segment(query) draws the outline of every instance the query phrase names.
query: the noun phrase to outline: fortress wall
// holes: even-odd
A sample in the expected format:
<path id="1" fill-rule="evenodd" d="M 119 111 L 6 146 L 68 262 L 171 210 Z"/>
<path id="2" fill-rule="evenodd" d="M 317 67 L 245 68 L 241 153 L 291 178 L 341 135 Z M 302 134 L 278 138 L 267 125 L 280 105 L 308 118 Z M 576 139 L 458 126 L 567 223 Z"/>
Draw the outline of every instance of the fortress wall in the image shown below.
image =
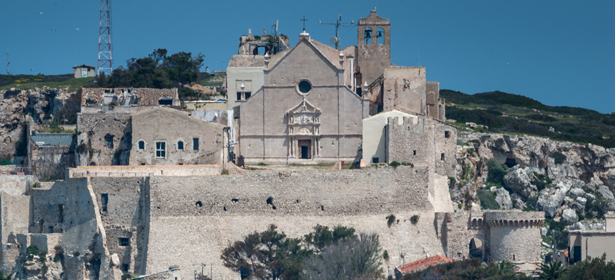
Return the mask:
<path id="1" fill-rule="evenodd" d="M 428 118 L 419 115 L 418 122 L 411 118 L 403 118 L 403 124 L 399 124 L 398 117 L 393 118 L 389 118 L 387 129 L 387 148 L 389 155 L 389 162 L 396 161 L 401 163 L 406 162 L 412 163 L 415 165 L 423 165 L 434 166 L 435 143 L 434 138 L 434 127 L 432 121 Z"/>
<path id="2" fill-rule="evenodd" d="M 205 176 L 220 175 L 222 169 L 220 165 L 143 165 L 145 166 L 137 165 L 133 166 L 85 166 L 67 169 L 69 178 L 98 177 L 116 177 L 120 178 L 131 177 L 147 177 L 151 175 L 158 176 Z"/>
<path id="3" fill-rule="evenodd" d="M 454 127 L 438 121 L 433 121 L 435 124 L 435 172 L 450 177 L 456 177 L 456 165 L 457 167 L 456 155 L 457 129 Z"/>
<path id="4" fill-rule="evenodd" d="M 499 261 L 506 260 L 514 262 L 540 262 L 541 239 L 540 232 L 533 226 L 513 227 L 503 226 L 501 227 L 490 227 L 490 241 L 492 245 L 490 249 L 490 256 L 493 261 Z"/>
<path id="5" fill-rule="evenodd" d="M 299 237 L 310 232 L 318 224 L 330 226 L 341 225 L 354 227 L 358 232 L 379 233 L 382 249 L 389 251 L 390 259 L 384 266 L 396 266 L 402 264 L 401 253 L 405 255 L 405 263 L 443 253 L 442 246 L 435 232 L 433 207 L 428 198 L 427 185 L 430 170 L 423 167 L 400 166 L 396 168 L 387 167 L 371 168 L 363 170 L 325 171 L 281 171 L 247 172 L 241 175 L 225 176 L 171 178 L 167 177 L 152 177 L 150 184 L 151 212 L 147 260 L 147 274 L 166 270 L 172 264 L 180 265 L 184 279 L 193 276 L 192 271 L 199 268 L 201 263 L 213 264 L 214 276 L 224 275 L 224 279 L 238 279 L 240 275 L 224 268 L 220 259 L 220 253 L 225 247 L 252 232 L 265 230 L 269 224 L 274 224 L 291 237 Z M 388 227 L 386 217 L 393 213 L 399 221 Z M 414 215 L 419 215 L 419 223 L 411 225 L 410 218 Z M 266 204 L 270 196 L 273 204 Z"/>
<path id="6" fill-rule="evenodd" d="M 17 235 L 28 233 L 28 218 L 30 201 L 30 197 L 26 196 L 13 196 L 4 192 L 0 192 L 0 238 L 1 242 L 0 255 L 0 259 L 1 269 L 6 273 L 10 273 L 16 262 L 16 257 L 19 253 L 18 247 L 15 240 Z"/>
<path id="7" fill-rule="evenodd" d="M 22 195 L 26 193 L 28 189 L 33 183 L 37 181 L 37 177 L 32 175 L 0 175 L 0 191 L 3 191 L 11 195 Z"/>

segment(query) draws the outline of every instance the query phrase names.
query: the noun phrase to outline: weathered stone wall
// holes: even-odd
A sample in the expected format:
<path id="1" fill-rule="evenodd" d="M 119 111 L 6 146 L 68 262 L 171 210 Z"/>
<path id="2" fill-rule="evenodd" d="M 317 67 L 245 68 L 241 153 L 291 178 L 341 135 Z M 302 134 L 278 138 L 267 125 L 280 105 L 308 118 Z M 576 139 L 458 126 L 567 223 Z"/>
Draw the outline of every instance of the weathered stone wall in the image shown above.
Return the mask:
<path id="1" fill-rule="evenodd" d="M 450 177 L 456 177 L 457 161 L 456 157 L 457 139 L 457 130 L 455 127 L 440 121 L 431 119 L 435 126 L 435 133 L 434 137 L 435 145 L 435 172 Z"/>
<path id="2" fill-rule="evenodd" d="M 222 167 L 218 165 L 154 165 L 156 166 L 147 165 L 143 166 L 93 166 L 72 168 L 68 169 L 68 178 L 101 177 L 137 177 L 160 176 L 206 176 L 221 175 Z"/>
<path id="3" fill-rule="evenodd" d="M 427 114 L 426 101 L 426 71 L 424 67 L 408 67 L 392 66 L 384 69 L 383 110 L 387 111 L 399 108 L 414 113 L 423 114 Z"/>
<path id="4" fill-rule="evenodd" d="M 4 192 L 0 192 L 0 239 L 1 243 L 0 256 L 0 261 L 2 266 L 2 270 L 6 273 L 10 273 L 15 266 L 19 253 L 19 249 L 16 240 L 16 235 L 28 233 L 28 227 L 30 200 L 30 197 L 26 196 L 13 196 Z"/>
<path id="5" fill-rule="evenodd" d="M 494 261 L 501 261 L 506 260 L 514 262 L 540 262 L 540 252 L 542 239 L 539 230 L 544 221 L 544 212 L 514 212 L 503 211 L 499 212 L 485 212 L 485 220 L 489 228 L 490 249 L 488 253 L 487 257 Z"/>
<path id="6" fill-rule="evenodd" d="M 77 144 L 77 166 L 83 166 L 100 165 L 104 166 L 115 165 L 128 165 L 129 158 L 132 140 L 131 134 L 130 113 L 118 113 L 110 111 L 108 112 L 86 113 L 78 113 L 77 132 L 78 130 Z"/>
<path id="7" fill-rule="evenodd" d="M 147 273 L 165 270 L 172 264 L 178 264 L 182 269 L 182 278 L 191 277 L 193 269 L 197 269 L 201 263 L 213 263 L 214 275 L 223 275 L 227 279 L 235 279 L 240 276 L 222 267 L 220 252 L 229 244 L 256 230 L 264 230 L 268 224 L 275 224 L 289 236 L 298 237 L 308 233 L 317 224 L 331 226 L 340 225 L 351 226 L 362 232 L 377 232 L 380 236 L 380 241 L 391 257 L 390 264 L 397 265 L 401 263 L 400 254 L 404 253 L 406 262 L 424 258 L 427 253 L 431 255 L 444 253 L 435 233 L 433 207 L 429 201 L 427 187 L 429 172 L 426 168 L 401 166 L 396 168 L 371 168 L 366 170 L 340 171 L 282 171 L 252 172 L 231 176 L 191 177 L 174 178 L 166 177 L 152 177 L 151 182 L 151 213 Z M 393 213 L 399 221 L 388 227 L 385 217 Z M 416 226 L 409 222 L 412 215 L 420 215 Z M 271 197 L 271 204 L 266 203 Z"/>
<path id="8" fill-rule="evenodd" d="M 138 250 L 140 243 L 138 239 L 138 235 L 143 235 L 147 228 L 148 218 L 141 216 L 142 212 L 140 207 L 143 200 L 147 199 L 143 194 L 146 190 L 147 182 L 146 178 L 140 178 L 91 178 L 90 182 L 96 198 L 96 202 L 100 211 L 101 220 L 105 230 L 106 238 L 106 247 L 109 254 L 117 254 L 121 264 L 129 265 L 127 273 L 144 274 L 145 270 L 142 260 L 147 252 L 146 247 Z M 129 246 L 123 246 L 120 243 L 120 238 L 128 238 Z M 103 207 L 101 195 L 106 194 L 108 198 L 106 205 Z"/>
<path id="9" fill-rule="evenodd" d="M 187 165 L 200 164 L 217 164 L 222 165 L 225 161 L 224 147 L 227 142 L 224 126 L 219 124 L 205 121 L 191 117 L 186 113 L 177 110 L 159 107 L 133 114 L 131 118 L 132 128 L 132 148 L 130 152 L 129 165 L 168 165 L 183 164 Z M 165 143 L 164 156 L 157 154 L 157 143 Z M 142 150 L 138 144 L 141 140 L 144 145 Z M 195 138 L 197 142 L 197 147 L 193 143 Z"/>
<path id="10" fill-rule="evenodd" d="M 404 118 L 401 126 L 398 118 L 390 118 L 387 127 L 387 150 L 389 154 L 389 162 L 396 161 L 402 163 L 407 162 L 416 165 L 420 165 L 435 166 L 435 126 L 430 118 L 422 116 L 418 116 L 418 122 L 414 124 L 414 119 L 410 118 Z"/>
<path id="11" fill-rule="evenodd" d="M 172 99 L 172 105 L 177 106 L 180 104 L 178 94 L 178 88 L 166 89 L 144 88 L 83 88 L 82 93 L 81 106 L 98 106 L 103 104 L 103 94 L 108 93 L 113 94 L 117 103 L 114 104 L 118 106 L 123 94 L 126 93 L 134 94 L 136 98 L 135 104 L 138 106 L 154 106 L 159 105 L 159 100 L 164 99 Z M 105 105 L 111 105 L 110 103 Z"/>
<path id="12" fill-rule="evenodd" d="M 73 147 L 69 146 L 44 146 L 38 147 L 34 146 L 34 143 L 30 143 L 32 146 L 29 157 L 31 161 L 31 172 L 42 180 L 53 180 L 64 179 L 65 169 L 75 166 L 75 156 Z"/>
<path id="13" fill-rule="evenodd" d="M 8 194 L 16 196 L 25 194 L 29 191 L 27 190 L 39 179 L 35 176 L 31 175 L 0 175 L 0 191 L 3 191 Z"/>

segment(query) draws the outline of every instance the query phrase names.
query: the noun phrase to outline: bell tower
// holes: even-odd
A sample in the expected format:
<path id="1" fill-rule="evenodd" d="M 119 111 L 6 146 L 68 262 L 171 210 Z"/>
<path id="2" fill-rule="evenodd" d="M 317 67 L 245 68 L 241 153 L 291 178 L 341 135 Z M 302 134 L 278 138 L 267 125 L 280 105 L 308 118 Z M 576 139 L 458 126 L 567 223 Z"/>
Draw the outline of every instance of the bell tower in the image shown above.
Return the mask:
<path id="1" fill-rule="evenodd" d="M 369 87 L 375 81 L 383 75 L 385 68 L 391 66 L 390 39 L 391 32 L 390 27 L 390 21 L 378 16 L 375 7 L 367 18 L 360 18 L 357 26 L 358 38 L 358 54 L 357 63 L 360 76 L 356 83 L 362 85 L 366 83 Z"/>

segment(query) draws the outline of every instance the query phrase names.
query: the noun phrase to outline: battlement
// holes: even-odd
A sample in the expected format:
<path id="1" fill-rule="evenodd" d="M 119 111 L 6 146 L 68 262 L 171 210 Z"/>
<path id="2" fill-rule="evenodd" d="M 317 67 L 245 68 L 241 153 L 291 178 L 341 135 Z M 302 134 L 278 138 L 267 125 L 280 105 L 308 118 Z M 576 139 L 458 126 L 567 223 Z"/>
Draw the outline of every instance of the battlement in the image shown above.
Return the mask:
<path id="1" fill-rule="evenodd" d="M 527 227 L 542 226 L 544 222 L 544 212 L 522 212 L 507 211 L 503 212 L 485 212 L 485 220 L 487 224 L 491 227 Z"/>
<path id="2" fill-rule="evenodd" d="M 410 117 L 402 117 L 404 118 L 396 117 L 391 117 L 387 118 L 387 123 L 390 125 L 391 129 L 398 129 L 407 126 L 411 125 L 414 126 L 418 125 L 419 123 L 424 124 L 427 120 L 424 118 L 414 116 Z"/>

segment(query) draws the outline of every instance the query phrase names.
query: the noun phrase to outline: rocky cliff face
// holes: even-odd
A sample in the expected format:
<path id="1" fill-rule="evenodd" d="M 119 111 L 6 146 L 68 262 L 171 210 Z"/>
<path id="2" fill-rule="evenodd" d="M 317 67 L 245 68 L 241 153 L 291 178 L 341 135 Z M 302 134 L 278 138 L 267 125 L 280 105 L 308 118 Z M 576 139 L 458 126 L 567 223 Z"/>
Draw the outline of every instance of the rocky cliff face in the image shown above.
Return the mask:
<path id="1" fill-rule="evenodd" d="M 454 201 L 464 202 L 467 208 L 479 200 L 476 193 L 483 188 L 492 193 L 501 209 L 515 208 L 520 209 L 545 211 L 547 218 L 558 220 L 567 225 L 583 226 L 577 221 L 585 219 L 599 218 L 609 211 L 615 211 L 615 198 L 612 194 L 615 190 L 615 148 L 608 149 L 590 144 L 586 145 L 554 141 L 541 137 L 475 133 L 458 133 L 458 174 L 452 192 Z M 500 186 L 488 181 L 489 168 L 487 168 L 487 161 L 493 158 L 501 165 L 506 165 L 507 169 Z"/>
<path id="2" fill-rule="evenodd" d="M 0 91 L 0 123 L 0 159 L 11 159 L 18 153 L 17 148 L 20 140 L 23 136 L 23 131 L 26 127 L 25 126 L 26 115 L 30 115 L 33 121 L 40 125 L 44 120 L 51 119 L 53 115 L 55 120 L 60 114 L 73 115 L 77 115 L 75 109 L 79 107 L 72 106 L 71 110 L 75 112 L 67 112 L 67 105 L 72 103 L 70 98 L 76 92 L 69 92 L 63 89 L 50 89 L 45 87 L 41 89 L 21 90 L 17 90 L 13 89 L 5 91 Z"/>

